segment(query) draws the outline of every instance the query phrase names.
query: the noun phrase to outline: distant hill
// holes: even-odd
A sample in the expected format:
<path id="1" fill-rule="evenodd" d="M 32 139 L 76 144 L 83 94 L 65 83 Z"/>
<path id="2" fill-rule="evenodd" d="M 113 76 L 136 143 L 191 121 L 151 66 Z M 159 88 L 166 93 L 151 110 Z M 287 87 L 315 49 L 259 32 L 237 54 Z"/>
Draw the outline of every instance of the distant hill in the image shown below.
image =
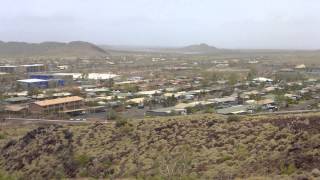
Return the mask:
<path id="1" fill-rule="evenodd" d="M 105 50 L 91 43 L 79 41 L 75 41 L 67 43 L 55 42 L 32 43 L 20 42 L 4 42 L 0 41 L 0 57 L 44 57 L 42 56 L 51 57 L 85 57 L 100 56 L 104 56 L 108 54 Z"/>
<path id="2" fill-rule="evenodd" d="M 209 46 L 208 44 L 202 43 L 200 44 L 187 46 L 182 48 L 178 49 L 180 51 L 192 53 L 208 53 L 217 52 L 219 49 L 213 46 Z"/>
<path id="3" fill-rule="evenodd" d="M 157 47 L 137 46 L 119 46 L 101 45 L 100 47 L 108 51 L 125 52 L 139 52 L 158 53 L 169 53 L 188 54 L 208 54 L 222 52 L 228 51 L 224 49 L 219 49 L 213 46 L 209 46 L 208 44 L 202 43 L 201 44 L 189 45 L 190 46 L 180 47 Z"/>

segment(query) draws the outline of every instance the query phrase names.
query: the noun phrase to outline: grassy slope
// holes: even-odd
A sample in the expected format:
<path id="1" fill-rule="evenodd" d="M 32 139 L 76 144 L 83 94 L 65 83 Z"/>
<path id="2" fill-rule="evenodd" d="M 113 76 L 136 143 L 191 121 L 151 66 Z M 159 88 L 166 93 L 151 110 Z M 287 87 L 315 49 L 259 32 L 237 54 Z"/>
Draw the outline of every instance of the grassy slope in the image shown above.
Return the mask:
<path id="1" fill-rule="evenodd" d="M 44 178 L 79 177 L 116 178 L 176 179 L 182 177 L 186 179 L 217 179 L 259 177 L 284 178 L 307 176 L 317 176 L 315 168 L 320 167 L 320 128 L 319 113 L 314 115 L 289 117 L 280 116 L 276 117 L 256 117 L 252 118 L 246 117 L 228 119 L 218 116 L 210 115 L 149 119 L 136 121 L 120 127 L 109 125 L 62 126 L 58 125 L 38 128 L 31 131 L 20 139 L 2 143 L 1 154 L 1 167 L 8 172 L 14 173 L 23 178 L 32 177 Z"/>

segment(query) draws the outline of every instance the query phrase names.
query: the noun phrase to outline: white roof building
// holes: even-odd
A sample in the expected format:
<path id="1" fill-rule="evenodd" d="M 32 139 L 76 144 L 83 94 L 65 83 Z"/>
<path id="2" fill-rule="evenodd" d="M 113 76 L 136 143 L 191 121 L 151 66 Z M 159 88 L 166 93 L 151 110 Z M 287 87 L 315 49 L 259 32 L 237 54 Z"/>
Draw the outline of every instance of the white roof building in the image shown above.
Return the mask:
<path id="1" fill-rule="evenodd" d="M 47 80 L 37 79 L 24 79 L 22 80 L 17 80 L 18 82 L 27 83 L 34 83 L 43 82 L 47 82 Z"/>
<path id="2" fill-rule="evenodd" d="M 273 80 L 268 78 L 263 77 L 260 77 L 253 79 L 253 81 L 260 82 L 273 82 Z"/>

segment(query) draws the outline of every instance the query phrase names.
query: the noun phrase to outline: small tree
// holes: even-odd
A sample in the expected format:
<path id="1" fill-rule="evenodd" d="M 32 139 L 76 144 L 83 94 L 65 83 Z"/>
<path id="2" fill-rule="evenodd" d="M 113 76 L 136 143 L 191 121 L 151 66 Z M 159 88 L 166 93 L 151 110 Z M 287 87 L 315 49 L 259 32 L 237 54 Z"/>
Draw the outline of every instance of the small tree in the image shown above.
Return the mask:
<path id="1" fill-rule="evenodd" d="M 230 85 L 233 85 L 237 83 L 238 81 L 238 75 L 234 73 L 230 74 L 228 77 L 228 81 Z"/>
<path id="2" fill-rule="evenodd" d="M 28 95 L 31 96 L 32 96 L 40 94 L 42 92 L 37 88 L 31 88 L 30 90 L 29 88 Z"/>
<path id="3" fill-rule="evenodd" d="M 117 112 L 115 110 L 111 109 L 108 111 L 107 110 L 106 117 L 108 120 L 115 120 L 119 118 L 119 116 Z"/>
<path id="4" fill-rule="evenodd" d="M 247 80 L 251 81 L 252 80 L 256 77 L 257 73 L 257 70 L 253 68 L 251 68 L 247 76 Z"/>

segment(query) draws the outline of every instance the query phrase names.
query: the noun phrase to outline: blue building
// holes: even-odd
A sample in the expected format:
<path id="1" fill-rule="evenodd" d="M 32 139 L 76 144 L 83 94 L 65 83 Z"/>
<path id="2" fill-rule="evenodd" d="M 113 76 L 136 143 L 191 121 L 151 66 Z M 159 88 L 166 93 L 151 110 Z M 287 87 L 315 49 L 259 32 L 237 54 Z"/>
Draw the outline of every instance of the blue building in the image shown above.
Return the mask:
<path id="1" fill-rule="evenodd" d="M 72 76 L 64 76 L 52 74 L 32 74 L 28 76 L 30 77 L 28 78 L 33 79 L 38 79 L 45 80 L 49 81 L 49 86 L 52 87 L 56 87 L 65 86 L 66 84 L 70 84 L 73 80 L 72 81 Z"/>
<path id="2" fill-rule="evenodd" d="M 23 87 L 28 89 L 33 88 L 48 88 L 49 86 L 49 82 L 48 80 L 36 79 L 25 79 L 23 80 L 18 80 L 17 82 Z"/>

